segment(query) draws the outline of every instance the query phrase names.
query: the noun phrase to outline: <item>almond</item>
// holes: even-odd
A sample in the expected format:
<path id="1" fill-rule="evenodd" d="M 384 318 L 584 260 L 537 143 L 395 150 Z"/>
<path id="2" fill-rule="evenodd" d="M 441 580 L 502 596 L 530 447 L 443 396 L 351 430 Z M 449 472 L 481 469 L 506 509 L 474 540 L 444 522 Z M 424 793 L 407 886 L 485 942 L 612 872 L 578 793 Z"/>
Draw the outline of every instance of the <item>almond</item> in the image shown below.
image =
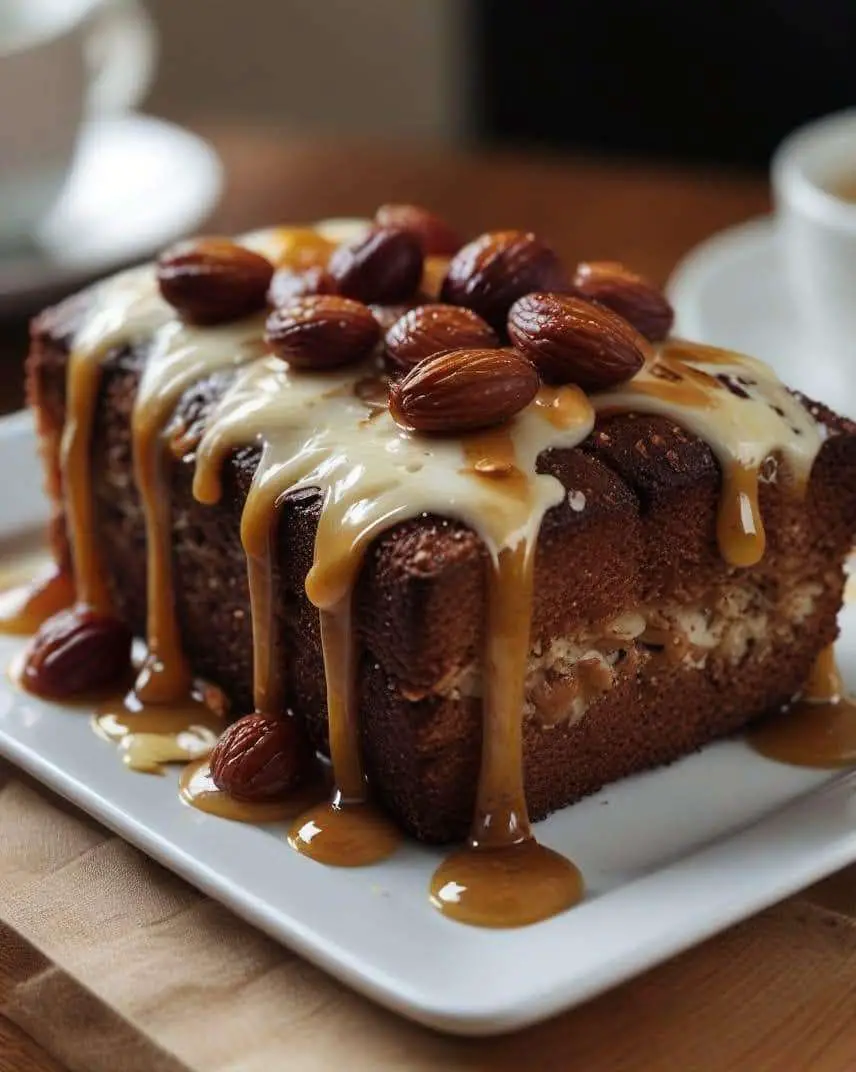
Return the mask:
<path id="1" fill-rule="evenodd" d="M 530 403 L 538 391 L 539 379 L 536 369 L 524 356 L 509 348 L 482 349 L 455 349 L 424 359 L 399 381 L 389 386 L 389 405 L 393 418 L 404 429 L 421 432 L 455 434 L 493 426 L 508 420 Z"/>
<path id="2" fill-rule="evenodd" d="M 472 308 L 497 331 L 504 331 L 508 309 L 516 299 L 531 291 L 563 291 L 569 287 L 567 276 L 557 255 L 533 234 L 519 231 L 502 231 L 483 234 L 462 248 L 450 261 L 440 294 L 441 301 Z"/>
<path id="3" fill-rule="evenodd" d="M 669 335 L 674 321 L 674 310 L 663 292 L 648 280 L 615 262 L 591 262 L 578 265 L 573 283 L 583 297 L 601 303 L 625 318 L 643 335 L 651 341 L 661 341 Z"/>
<path id="4" fill-rule="evenodd" d="M 324 267 L 317 266 L 301 269 L 287 267 L 280 267 L 274 273 L 268 292 L 268 303 L 275 307 L 282 305 L 294 298 L 318 294 L 335 294 L 336 290 L 335 282 Z"/>
<path id="5" fill-rule="evenodd" d="M 355 241 L 341 245 L 331 254 L 328 269 L 336 284 L 338 292 L 347 297 L 367 303 L 392 304 L 405 301 L 415 293 L 421 280 L 423 265 L 423 254 L 419 240 L 409 231 L 399 228 L 377 228 Z"/>
<path id="6" fill-rule="evenodd" d="M 331 368 L 358 361 L 367 356 L 380 338 L 380 327 L 368 307 L 350 299 L 332 295 L 316 295 L 293 299 L 271 312 L 266 323 L 266 341 L 275 353 L 296 368 L 313 370 Z"/>
<path id="7" fill-rule="evenodd" d="M 278 718 L 257 713 L 243 717 L 230 726 L 220 738 L 211 755 L 210 768 L 213 781 L 219 789 L 238 799 L 248 801 L 264 801 L 283 796 L 304 782 L 310 767 L 311 753 L 303 733 L 295 719 L 289 715 Z"/>
<path id="8" fill-rule="evenodd" d="M 411 232 L 419 241 L 425 256 L 440 255 L 452 256 L 461 246 L 462 242 L 459 236 L 442 218 L 421 206 L 406 204 L 383 204 L 375 213 L 375 222 L 377 226 L 387 228 L 398 228 Z"/>
<path id="9" fill-rule="evenodd" d="M 266 258 L 225 238 L 204 237 L 178 243 L 165 251 L 157 261 L 156 271 L 159 288 L 164 299 L 176 309 L 187 322 L 200 325 L 211 325 L 241 318 L 264 308 L 268 289 L 274 271 L 273 266 Z"/>
<path id="10" fill-rule="evenodd" d="M 424 358 L 445 350 L 467 348 L 484 348 L 499 347 L 499 341 L 493 329 L 473 311 L 464 307 L 439 304 L 427 304 L 411 309 L 395 322 L 387 332 L 385 338 L 386 353 L 393 365 L 406 372 Z"/>
<path id="11" fill-rule="evenodd" d="M 604 306 L 568 295 L 534 292 L 518 300 L 509 311 L 508 332 L 513 343 L 534 363 L 545 380 L 552 383 L 574 383 L 587 391 L 597 391 L 632 378 L 644 363 L 649 346 L 646 340 L 627 320 Z"/>
<path id="12" fill-rule="evenodd" d="M 125 624 L 112 616 L 101 614 L 88 607 L 78 606 L 59 612 L 45 622 L 32 639 L 26 655 L 21 681 L 28 691 L 47 698 L 60 699 L 96 691 L 125 681 L 130 676 L 132 633 Z"/>

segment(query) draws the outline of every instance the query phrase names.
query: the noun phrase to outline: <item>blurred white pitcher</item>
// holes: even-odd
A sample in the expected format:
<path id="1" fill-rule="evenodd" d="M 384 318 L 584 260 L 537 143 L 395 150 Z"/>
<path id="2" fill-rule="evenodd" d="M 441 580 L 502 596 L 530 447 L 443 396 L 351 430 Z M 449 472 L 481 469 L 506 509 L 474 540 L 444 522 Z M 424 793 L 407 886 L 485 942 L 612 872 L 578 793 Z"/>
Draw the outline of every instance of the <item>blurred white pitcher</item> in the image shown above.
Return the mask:
<path id="1" fill-rule="evenodd" d="M 817 346 L 817 353 L 836 361 L 850 373 L 856 366 L 856 108 L 812 122 L 789 136 L 777 150 L 772 164 L 772 181 L 787 273 L 796 310 Z"/>
<path id="2" fill-rule="evenodd" d="M 151 22 L 136 0 L 0 0 L 0 247 L 25 243 L 58 197 L 69 173 L 81 124 L 87 118 L 124 111 L 138 103 L 148 88 L 154 68 L 155 36 Z"/>

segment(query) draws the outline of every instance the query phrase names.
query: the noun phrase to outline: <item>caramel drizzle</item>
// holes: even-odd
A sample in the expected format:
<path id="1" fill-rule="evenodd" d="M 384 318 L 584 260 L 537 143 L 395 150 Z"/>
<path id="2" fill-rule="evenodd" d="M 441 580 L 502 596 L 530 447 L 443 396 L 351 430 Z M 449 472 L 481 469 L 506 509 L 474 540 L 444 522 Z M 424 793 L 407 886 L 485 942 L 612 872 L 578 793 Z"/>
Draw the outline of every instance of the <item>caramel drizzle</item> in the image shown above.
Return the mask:
<path id="1" fill-rule="evenodd" d="M 134 689 L 145 703 L 160 704 L 181 702 L 189 696 L 192 685 L 192 674 L 182 646 L 174 599 L 170 499 L 167 465 L 168 446 L 164 430 L 183 392 L 206 376 L 226 367 L 236 367 L 263 354 L 263 317 L 256 317 L 218 329 L 190 328 L 174 320 L 162 328 L 154 343 L 135 403 L 132 420 L 133 452 L 136 482 L 142 502 L 146 528 L 147 568 L 147 656 Z"/>
<path id="2" fill-rule="evenodd" d="M 502 551 L 488 575 L 486 647 L 484 661 L 482 757 L 470 843 L 473 848 L 496 848 L 531 837 L 523 780 L 522 716 L 526 663 L 530 645 L 530 631 L 533 601 L 534 547 L 521 544 L 514 548 Z"/>
<path id="3" fill-rule="evenodd" d="M 198 449 L 194 493 L 202 503 L 219 499 L 221 464 L 232 449 L 263 432 L 263 453 L 245 505 L 241 531 L 250 564 L 257 703 L 273 689 L 282 696 L 282 682 L 272 683 L 283 670 L 271 607 L 272 555 L 279 505 L 292 490 L 315 487 L 323 496 L 313 564 L 305 583 L 307 596 L 320 612 L 328 702 L 328 728 L 336 787 L 332 802 L 297 821 L 291 843 L 314 858 L 344 864 L 369 862 L 394 849 L 399 835 L 367 803 L 355 682 L 356 652 L 350 598 L 366 548 L 379 533 L 399 521 L 424 511 L 464 519 L 474 526 L 498 560 L 504 548 L 522 543 L 533 547 L 542 515 L 565 493 L 554 477 L 534 472 L 539 453 L 558 439 L 574 446 L 589 434 L 594 416 L 585 396 L 574 387 L 552 395 L 547 406 L 534 406 L 507 428 L 459 441 L 427 440 L 403 433 L 375 403 L 376 390 L 362 390 L 371 366 L 339 374 L 294 374 L 279 360 L 271 357 L 247 368 L 220 404 Z M 517 659 L 521 683 L 518 698 L 503 700 L 519 723 L 522 716 L 522 669 L 528 649 L 528 632 Z M 529 613 L 526 599 L 518 599 L 518 609 Z M 516 809 L 525 817 L 525 800 Z"/>
<path id="4" fill-rule="evenodd" d="M 808 703 L 820 704 L 840 702 L 844 693 L 844 684 L 835 659 L 834 647 L 830 644 L 821 651 L 814 662 L 808 679 L 801 695 L 801 699 Z"/>
<path id="5" fill-rule="evenodd" d="M 145 703 L 162 704 L 179 700 L 189 693 L 192 682 L 192 672 L 183 651 L 173 600 L 173 583 L 170 503 L 160 422 L 152 417 L 150 412 L 135 406 L 133 421 L 133 456 L 136 482 L 142 503 L 146 530 L 147 582 L 147 654 L 135 686 L 135 692 Z"/>
<path id="6" fill-rule="evenodd" d="M 60 468 L 77 602 L 106 614 L 111 613 L 112 601 L 98 554 L 94 516 L 94 495 L 92 483 L 91 449 L 94 420 L 103 362 L 112 351 L 127 345 L 136 338 L 147 339 L 163 319 L 165 307 L 158 309 L 155 301 L 154 275 L 151 266 L 122 273 L 100 286 L 93 297 L 94 307 L 74 340 L 67 365 L 66 415 L 60 445 Z"/>
<path id="7" fill-rule="evenodd" d="M 261 327 L 192 332 L 178 324 L 154 293 L 151 269 L 132 275 L 126 301 L 117 280 L 106 286 L 100 308 L 75 344 L 69 363 L 69 410 L 61 450 L 78 600 L 109 611 L 109 594 L 95 554 L 89 452 L 102 357 L 135 337 L 156 339 L 134 414 L 134 459 L 147 522 L 150 656 L 138 688 L 147 701 L 172 699 L 189 688 L 189 673 L 181 648 L 172 600 L 169 511 L 163 469 L 165 424 L 181 392 L 211 369 L 249 361 L 211 419 L 198 452 L 193 494 L 204 503 L 219 499 L 219 469 L 228 451 L 261 439 L 264 451 L 241 519 L 253 618 L 255 704 L 260 711 L 281 710 L 287 693 L 273 604 L 274 547 L 280 503 L 289 492 L 302 488 L 320 489 L 323 505 L 306 592 L 320 612 L 336 790 L 330 803 L 305 815 L 292 831 L 292 844 L 327 863 L 364 863 L 393 851 L 398 834 L 367 805 L 355 682 L 356 650 L 350 596 L 368 542 L 397 521 L 425 512 L 462 519 L 480 534 L 492 558 L 486 627 L 483 754 L 470 845 L 439 868 L 432 887 L 435 904 L 457 918 L 488 925 L 530 921 L 566 907 L 582 890 L 574 865 L 534 843 L 527 815 L 522 762 L 522 701 L 532 608 L 533 560 L 541 519 L 565 494 L 557 480 L 535 470 L 542 449 L 575 446 L 591 432 L 594 415 L 589 401 L 575 388 L 544 388 L 532 405 L 508 427 L 460 441 L 431 441 L 403 434 L 375 403 L 376 371 L 369 366 L 340 375 L 293 375 L 276 359 L 251 360 Z M 709 441 L 724 471 L 718 535 L 726 560 L 749 566 L 763 555 L 764 535 L 758 504 L 758 468 L 771 452 L 780 451 L 803 488 L 821 440 L 817 426 L 762 363 L 679 341 L 664 344 L 634 381 L 595 399 L 598 409 L 662 413 Z M 286 262 L 303 257 L 294 230 L 249 235 L 245 244 Z M 316 262 L 326 241 L 337 241 L 365 225 L 332 221 L 312 233 L 322 237 L 305 255 Z M 525 855 L 528 869 L 559 894 L 545 899 L 521 894 L 519 865 Z M 729 391 L 729 377 L 741 386 Z"/>
<path id="8" fill-rule="evenodd" d="M 845 695 L 843 682 L 835 661 L 833 646 L 829 645 L 820 652 L 815 661 L 802 693 L 785 712 L 763 721 L 748 734 L 748 742 L 760 754 L 777 761 L 804 767 L 833 769 L 856 765 L 856 698 Z"/>
<path id="9" fill-rule="evenodd" d="M 727 467 L 723 472 L 717 523 L 718 544 L 731 564 L 739 567 L 756 565 L 763 556 L 766 545 L 766 536 L 759 505 L 758 468 L 736 464 Z"/>
<path id="10" fill-rule="evenodd" d="M 99 560 L 95 538 L 94 499 L 92 484 L 90 455 L 96 400 L 101 377 L 100 356 L 97 351 L 75 349 L 70 356 L 68 368 L 67 413 L 60 449 L 60 464 L 66 509 L 66 521 L 71 545 L 76 598 L 79 603 L 106 614 L 112 610 L 112 601 Z"/>
<path id="11" fill-rule="evenodd" d="M 153 342 L 135 403 L 132 424 L 135 475 L 142 501 L 147 533 L 148 657 L 138 680 L 139 695 L 151 703 L 175 702 L 187 697 L 191 686 L 190 670 L 182 650 L 173 599 L 169 498 L 164 469 L 164 428 L 182 392 L 211 372 L 261 356 L 264 316 L 211 329 L 197 329 L 181 324 L 159 295 L 152 266 L 127 271 L 103 283 L 95 293 L 95 306 L 74 342 L 68 363 L 66 419 L 61 440 L 60 460 L 77 602 L 108 614 L 113 606 L 97 548 L 90 455 L 92 432 L 103 361 L 112 350 L 130 344 L 135 338 Z M 337 235 L 364 229 L 365 224 L 357 221 L 330 221 L 330 236 L 325 238 L 323 229 L 277 228 L 247 236 L 247 244 L 278 262 L 291 262 L 312 237 L 314 261 L 330 249 Z"/>
<path id="12" fill-rule="evenodd" d="M 727 563 L 740 568 L 755 565 L 764 555 L 766 537 L 759 504 L 759 474 L 766 458 L 779 452 L 790 469 L 796 491 L 801 494 L 807 486 L 811 468 L 821 443 L 821 429 L 763 362 L 681 340 L 670 340 L 656 350 L 648 364 L 634 379 L 612 391 L 593 397 L 598 412 L 618 411 L 661 414 L 677 422 L 708 442 L 719 462 L 723 477 L 716 531 L 721 552 Z"/>
<path id="13" fill-rule="evenodd" d="M 330 755 L 335 778 L 335 805 L 360 803 L 366 800 L 366 784 L 361 752 L 356 677 L 357 646 L 353 637 L 351 599 L 348 595 L 332 609 L 320 611 L 321 636 L 325 667 Z"/>

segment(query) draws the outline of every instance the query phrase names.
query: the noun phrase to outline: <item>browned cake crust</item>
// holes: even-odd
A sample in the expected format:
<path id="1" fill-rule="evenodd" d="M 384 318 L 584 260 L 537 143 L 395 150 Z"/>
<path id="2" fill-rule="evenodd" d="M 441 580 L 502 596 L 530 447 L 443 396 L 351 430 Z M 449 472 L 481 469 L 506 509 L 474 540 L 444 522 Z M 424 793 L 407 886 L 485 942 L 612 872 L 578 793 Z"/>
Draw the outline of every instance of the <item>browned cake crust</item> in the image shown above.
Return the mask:
<path id="1" fill-rule="evenodd" d="M 758 566 L 737 570 L 723 562 L 715 539 L 720 470 L 708 446 L 663 417 L 617 416 L 603 419 L 580 449 L 548 452 L 539 463 L 572 493 L 546 516 L 538 543 L 533 631 L 524 733 L 526 791 L 531 816 L 537 819 L 623 776 L 673 760 L 781 705 L 799 690 L 818 651 L 834 639 L 843 583 L 842 564 L 856 534 L 856 426 L 807 401 L 831 432 L 815 464 L 805 504 L 784 493 L 785 474 L 761 485 L 761 506 L 768 538 L 766 554 Z M 478 667 L 484 617 L 485 551 L 475 534 L 457 522 L 424 516 L 389 529 L 370 549 L 356 589 L 356 624 L 363 651 L 359 676 L 365 761 L 376 793 L 407 830 L 425 840 L 442 842 L 465 836 L 473 810 L 481 737 Z M 225 375 L 199 383 L 180 400 L 171 429 L 185 451 L 170 464 L 176 610 L 193 670 L 224 687 L 239 714 L 252 708 L 252 642 L 245 560 L 239 537 L 240 513 L 258 456 L 251 448 L 236 453 L 225 466 L 223 499 L 216 508 L 195 503 L 191 493 L 194 445 L 212 407 L 229 381 Z M 141 636 L 145 630 L 145 531 L 131 462 L 130 417 L 146 346 L 113 353 L 104 366 L 92 451 L 98 533 L 118 610 Z M 289 703 L 320 749 L 327 747 L 324 678 L 317 613 L 303 593 L 319 511 L 318 496 L 304 491 L 286 501 L 278 533 L 278 611 L 288 663 Z M 43 314 L 33 325 L 27 389 L 37 416 L 50 493 L 57 510 L 54 538 L 59 555 L 67 556 L 58 473 L 58 444 L 63 421 L 68 340 L 88 302 L 85 294 Z M 616 634 L 615 620 L 642 609 L 647 627 L 641 635 Z M 566 717 L 576 695 L 575 717 Z"/>

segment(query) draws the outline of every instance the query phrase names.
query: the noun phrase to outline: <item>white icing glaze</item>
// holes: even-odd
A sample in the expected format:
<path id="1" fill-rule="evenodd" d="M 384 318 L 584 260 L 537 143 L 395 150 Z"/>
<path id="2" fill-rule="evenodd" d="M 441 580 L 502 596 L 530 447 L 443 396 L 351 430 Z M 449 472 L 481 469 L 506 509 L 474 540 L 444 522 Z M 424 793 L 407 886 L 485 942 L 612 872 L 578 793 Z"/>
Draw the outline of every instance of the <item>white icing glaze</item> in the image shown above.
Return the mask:
<path id="1" fill-rule="evenodd" d="M 463 520 L 481 535 L 494 559 L 504 550 L 535 541 L 545 511 L 563 499 L 564 489 L 554 476 L 536 473 L 537 456 L 549 446 L 574 447 L 590 433 L 595 414 L 582 392 L 571 386 L 562 391 L 569 410 L 564 427 L 558 427 L 536 401 L 519 414 L 502 433 L 510 442 L 515 471 L 482 475 L 467 449 L 484 453 L 485 436 L 427 438 L 399 429 L 386 409 L 373 410 L 353 392 L 354 384 L 372 373 L 370 366 L 339 372 L 313 374 L 293 371 L 277 357 L 268 357 L 245 368 L 212 414 L 198 450 L 194 492 L 201 502 L 216 502 L 220 495 L 219 474 L 225 456 L 241 445 L 260 441 L 263 452 L 246 508 L 252 512 L 256 498 L 264 498 L 268 508 L 292 489 L 314 487 L 322 492 L 325 502 L 321 525 L 338 553 L 330 560 L 316 562 L 307 580 L 307 593 L 319 607 L 329 607 L 341 599 L 352 581 L 352 554 L 397 521 L 427 513 Z M 251 525 L 244 523 L 243 538 L 248 554 L 260 554 Z"/>
<path id="2" fill-rule="evenodd" d="M 625 412 L 655 413 L 667 417 L 708 443 L 725 471 L 730 466 L 758 469 L 770 454 L 781 453 L 798 482 L 805 483 L 822 442 L 822 428 L 781 382 L 770 367 L 759 360 L 716 348 L 675 339 L 661 345 L 650 362 L 636 377 L 612 391 L 594 395 L 591 400 L 597 411 L 616 409 Z M 674 385 L 655 374 L 664 367 L 689 376 L 696 370 L 705 374 L 705 379 L 693 378 Z M 720 375 L 731 377 L 748 398 L 738 397 L 715 378 Z"/>
<path id="3" fill-rule="evenodd" d="M 722 350 L 677 339 L 663 343 L 636 377 L 612 391 L 593 396 L 592 401 L 598 412 L 613 411 L 657 414 L 668 418 L 707 442 L 719 462 L 722 474 L 718 528 L 719 545 L 724 556 L 733 566 L 755 565 L 763 555 L 766 539 L 757 498 L 762 465 L 769 456 L 781 455 L 798 491 L 803 492 L 824 437 L 824 430 L 762 361 Z"/>

